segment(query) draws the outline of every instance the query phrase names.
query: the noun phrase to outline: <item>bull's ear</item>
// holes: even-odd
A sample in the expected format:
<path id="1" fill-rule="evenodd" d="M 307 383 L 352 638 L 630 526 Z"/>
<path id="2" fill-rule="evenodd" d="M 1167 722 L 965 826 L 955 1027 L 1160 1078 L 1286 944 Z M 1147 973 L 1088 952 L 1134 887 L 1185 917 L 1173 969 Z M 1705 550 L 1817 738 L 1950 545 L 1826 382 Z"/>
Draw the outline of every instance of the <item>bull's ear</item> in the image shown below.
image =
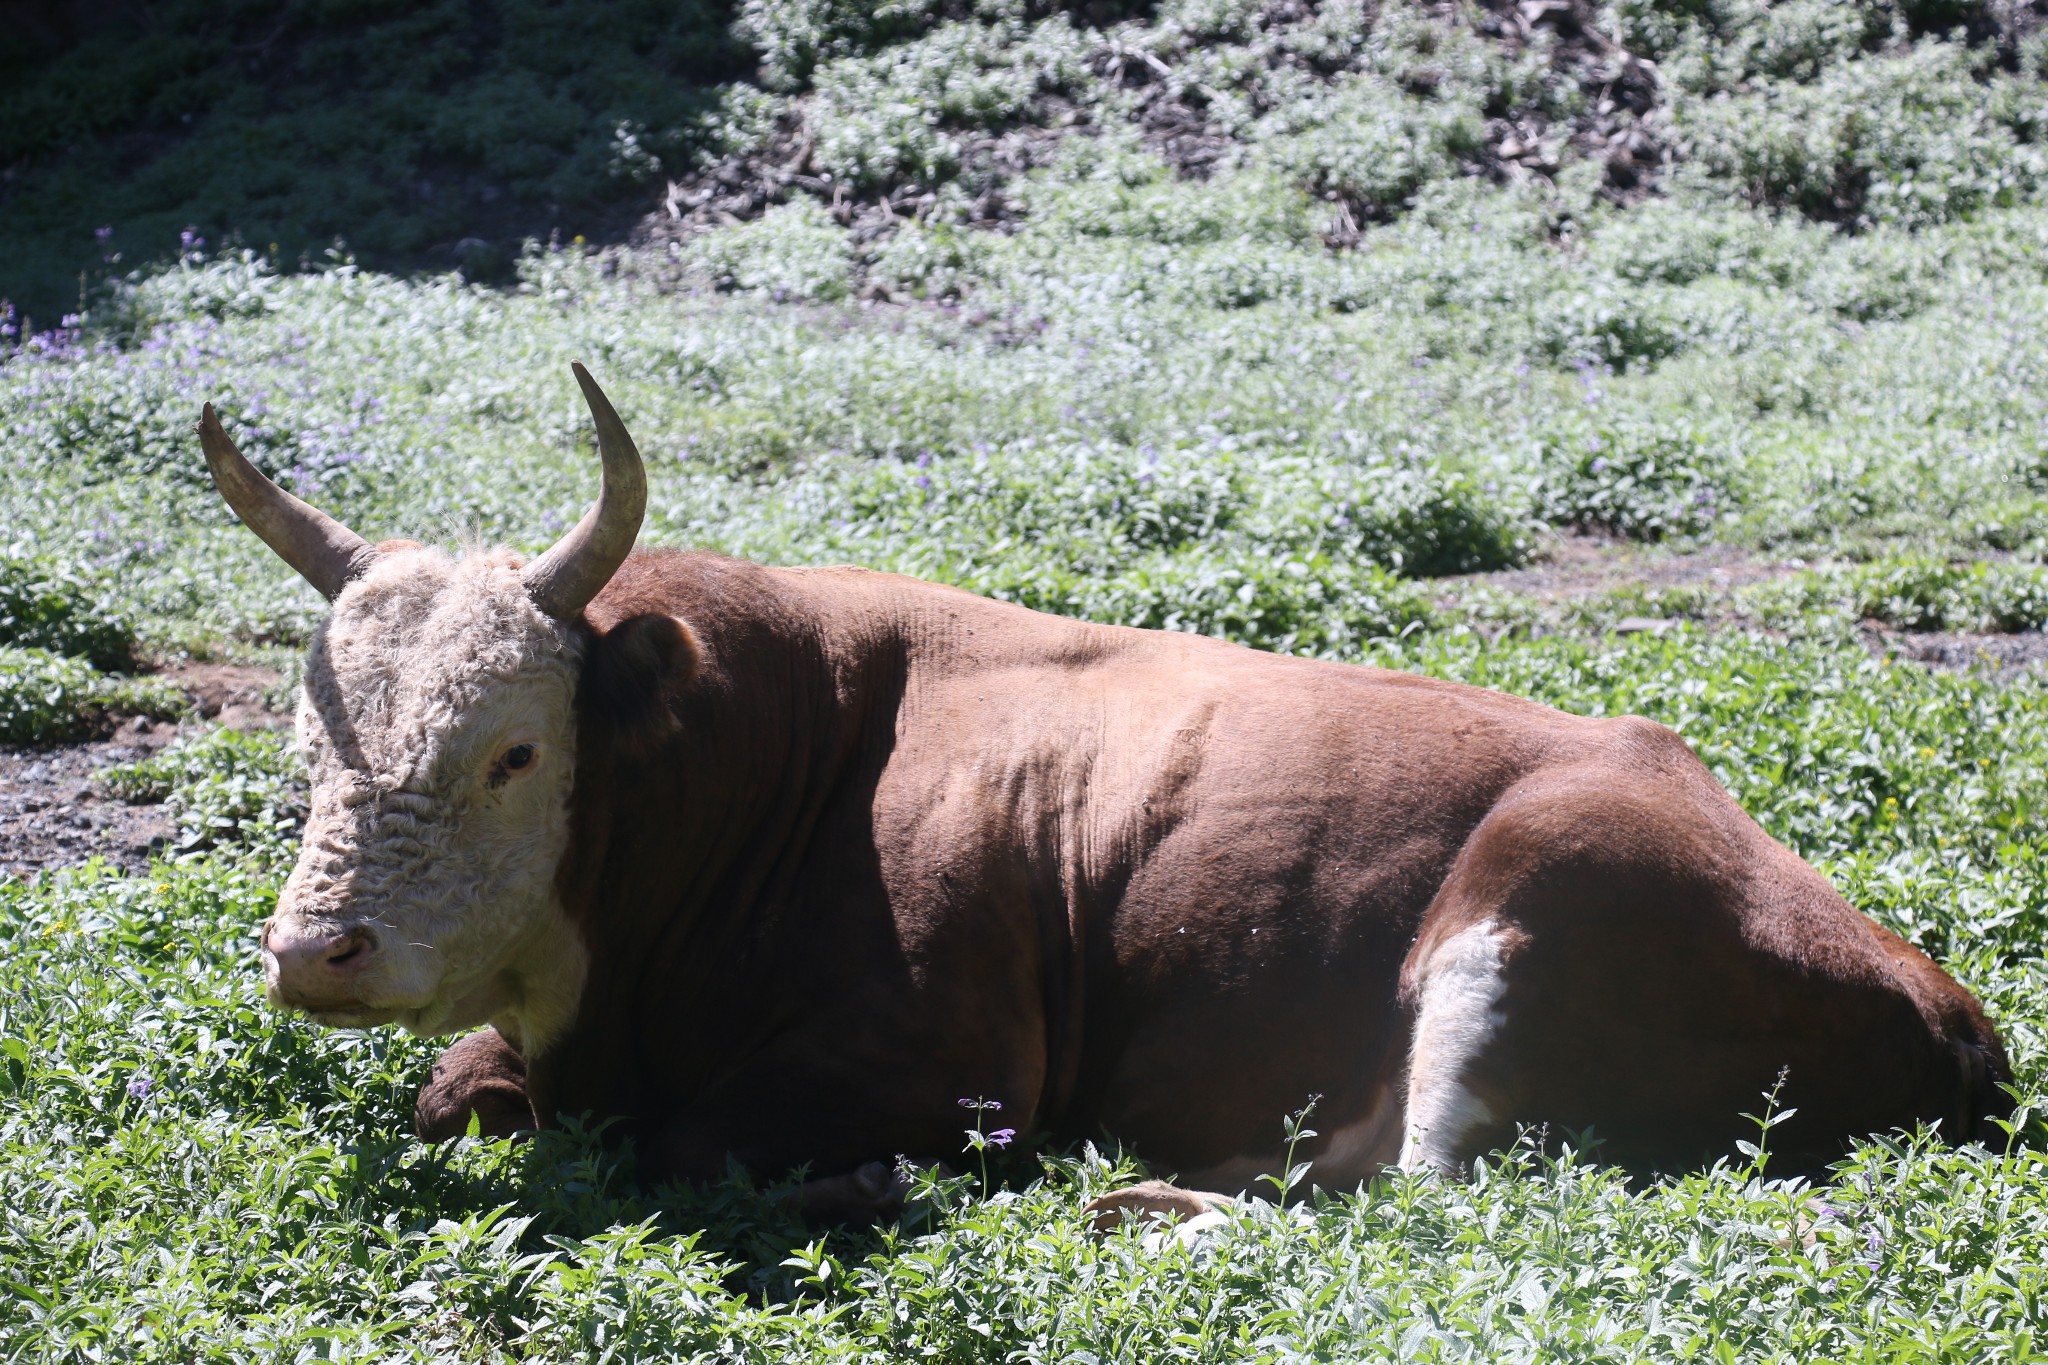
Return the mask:
<path id="1" fill-rule="evenodd" d="M 616 734 L 653 740 L 674 732 L 678 723 L 669 702 L 695 678 L 701 659 L 701 647 L 689 625 L 679 618 L 658 613 L 630 617 L 597 638 L 586 661 L 582 687 L 586 711 L 597 711 Z"/>

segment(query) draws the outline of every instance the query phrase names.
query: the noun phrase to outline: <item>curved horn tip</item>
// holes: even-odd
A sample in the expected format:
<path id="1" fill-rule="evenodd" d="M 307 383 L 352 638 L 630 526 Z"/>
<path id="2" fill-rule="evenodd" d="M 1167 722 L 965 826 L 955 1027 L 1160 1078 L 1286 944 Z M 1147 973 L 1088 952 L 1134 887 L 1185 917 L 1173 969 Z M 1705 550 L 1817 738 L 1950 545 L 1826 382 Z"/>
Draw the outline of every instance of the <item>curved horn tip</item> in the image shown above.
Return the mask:
<path id="1" fill-rule="evenodd" d="M 521 571 L 530 595 L 545 614 L 571 622 L 610 580 L 633 548 L 644 516 L 646 496 L 645 470 L 634 442 L 612 405 L 582 362 L 570 362 L 595 425 L 603 478 L 598 501 L 562 539 Z"/>
<path id="2" fill-rule="evenodd" d="M 579 361 L 571 361 L 572 372 L 587 401 L 593 404 L 603 402 L 609 406 L 601 389 L 585 365 Z"/>
<path id="3" fill-rule="evenodd" d="M 203 405 L 198 431 L 206 462 L 220 496 L 237 517 L 291 567 L 331 601 L 353 579 L 365 572 L 375 557 L 374 548 L 352 530 L 278 487 L 239 451 L 221 425 L 211 402 Z"/>

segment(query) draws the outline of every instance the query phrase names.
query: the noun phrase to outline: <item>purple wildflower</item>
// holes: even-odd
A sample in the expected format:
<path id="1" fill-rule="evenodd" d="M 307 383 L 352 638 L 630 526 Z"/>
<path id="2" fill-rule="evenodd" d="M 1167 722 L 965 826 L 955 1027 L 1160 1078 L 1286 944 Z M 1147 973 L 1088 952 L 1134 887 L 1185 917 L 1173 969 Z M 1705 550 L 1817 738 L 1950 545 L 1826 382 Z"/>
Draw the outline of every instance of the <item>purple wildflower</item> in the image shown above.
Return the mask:
<path id="1" fill-rule="evenodd" d="M 110 225 L 96 228 L 94 234 L 97 241 L 103 245 L 109 241 L 113 233 L 113 229 Z"/>
<path id="2" fill-rule="evenodd" d="M 145 1099 L 150 1093 L 154 1085 L 146 1074 L 137 1072 L 127 1083 L 126 1088 L 127 1093 L 131 1098 L 139 1101 Z"/>
<path id="3" fill-rule="evenodd" d="M 957 1102 L 960 1107 L 969 1109 L 999 1111 L 1003 1107 L 1000 1101 L 964 1098 L 960 1098 Z"/>
<path id="4" fill-rule="evenodd" d="M 987 1135 L 988 1143 L 999 1148 L 1008 1146 L 1015 1136 L 1015 1130 L 1011 1128 L 1004 1128 L 993 1131 Z"/>

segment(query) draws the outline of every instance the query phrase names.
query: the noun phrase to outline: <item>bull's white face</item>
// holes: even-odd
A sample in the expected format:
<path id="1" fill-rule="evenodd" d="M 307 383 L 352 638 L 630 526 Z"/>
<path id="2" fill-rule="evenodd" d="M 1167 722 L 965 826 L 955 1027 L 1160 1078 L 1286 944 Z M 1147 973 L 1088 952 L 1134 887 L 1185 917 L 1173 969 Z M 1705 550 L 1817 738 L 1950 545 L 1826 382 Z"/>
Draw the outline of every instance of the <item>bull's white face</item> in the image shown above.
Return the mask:
<path id="1" fill-rule="evenodd" d="M 311 807 L 301 855 L 262 937 L 270 1000 L 337 1027 L 398 1022 L 417 1034 L 446 1033 L 493 1020 L 528 1048 L 543 1044 L 572 1017 L 582 978 L 582 948 L 555 899 L 554 878 L 567 846 L 575 738 L 573 699 L 581 661 L 577 634 L 536 607 L 511 556 L 485 553 L 457 561 L 434 549 L 392 547 L 340 595 L 311 652 L 298 717 L 298 735 L 311 778 Z"/>

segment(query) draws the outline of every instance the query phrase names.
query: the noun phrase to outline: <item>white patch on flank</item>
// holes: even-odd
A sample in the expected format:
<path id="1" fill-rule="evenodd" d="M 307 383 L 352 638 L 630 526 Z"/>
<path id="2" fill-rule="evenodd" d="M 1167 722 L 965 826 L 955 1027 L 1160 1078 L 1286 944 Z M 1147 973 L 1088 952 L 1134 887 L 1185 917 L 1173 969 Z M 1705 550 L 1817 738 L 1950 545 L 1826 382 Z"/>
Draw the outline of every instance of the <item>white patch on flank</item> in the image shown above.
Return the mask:
<path id="1" fill-rule="evenodd" d="M 1489 918 L 1456 933 L 1435 947 L 1420 967 L 1417 1017 L 1409 1067 L 1405 1128 L 1399 1166 L 1410 1173 L 1429 1169 L 1451 1174 L 1459 1167 L 1461 1143 L 1476 1127 L 1497 1117 L 1464 1083 L 1470 1064 L 1501 1028 L 1504 1016 L 1499 1006 L 1505 991 L 1499 929 Z"/>

